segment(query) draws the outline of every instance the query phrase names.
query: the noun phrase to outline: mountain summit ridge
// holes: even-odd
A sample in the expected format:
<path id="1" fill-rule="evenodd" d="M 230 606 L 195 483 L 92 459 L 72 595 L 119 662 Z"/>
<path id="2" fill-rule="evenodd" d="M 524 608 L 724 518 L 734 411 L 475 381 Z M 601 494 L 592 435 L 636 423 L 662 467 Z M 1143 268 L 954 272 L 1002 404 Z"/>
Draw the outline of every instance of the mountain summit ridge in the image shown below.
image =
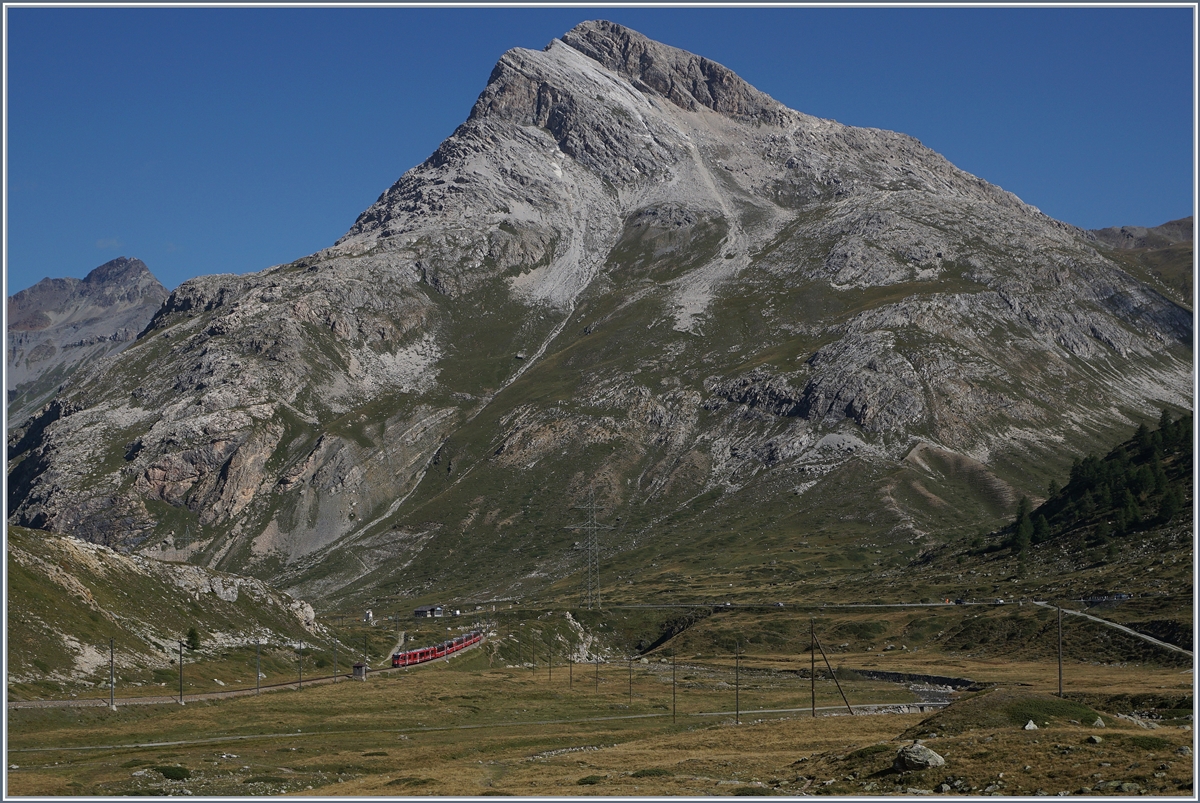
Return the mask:
<path id="1" fill-rule="evenodd" d="M 699 104 L 736 119 L 777 123 L 785 107 L 766 94 L 756 89 L 721 64 L 683 50 L 659 43 L 620 25 L 602 20 L 582 22 L 563 36 L 561 41 L 628 79 L 636 89 L 661 96 L 686 110 L 694 111 Z"/>
<path id="2" fill-rule="evenodd" d="M 656 541 L 665 522 L 696 522 L 696 533 L 735 510 L 773 511 L 772 531 L 795 533 L 827 514 L 822 499 L 852 499 L 865 531 L 914 541 L 988 525 L 1021 493 L 1036 493 L 1038 474 L 1161 406 L 1190 406 L 1192 315 L 1121 269 L 1077 228 L 1059 223 L 903 134 L 845 126 L 785 108 L 717 64 L 602 21 L 581 24 L 542 51 L 515 49 L 503 54 L 469 116 L 426 161 L 406 172 L 329 249 L 252 275 L 200 277 L 177 287 L 128 351 L 72 380 L 53 404 L 10 436 L 11 521 L 271 579 L 310 599 L 335 599 L 407 578 L 400 593 L 414 596 L 454 573 L 475 594 L 513 594 L 572 572 L 576 556 L 562 535 L 569 502 L 594 494 L 626 521 L 618 551 Z M 937 495 L 940 479 L 904 456 L 920 445 L 981 476 L 966 514 Z M 674 538 L 683 552 L 708 549 L 696 534 Z"/>
<path id="3" fill-rule="evenodd" d="M 74 278 L 47 278 L 10 296 L 7 302 L 8 322 L 6 387 L 10 420 L 22 420 L 49 401 L 55 390 L 78 367 L 119 351 L 129 344 L 144 327 L 168 293 L 140 259 L 121 256 L 94 268 L 82 280 Z"/>

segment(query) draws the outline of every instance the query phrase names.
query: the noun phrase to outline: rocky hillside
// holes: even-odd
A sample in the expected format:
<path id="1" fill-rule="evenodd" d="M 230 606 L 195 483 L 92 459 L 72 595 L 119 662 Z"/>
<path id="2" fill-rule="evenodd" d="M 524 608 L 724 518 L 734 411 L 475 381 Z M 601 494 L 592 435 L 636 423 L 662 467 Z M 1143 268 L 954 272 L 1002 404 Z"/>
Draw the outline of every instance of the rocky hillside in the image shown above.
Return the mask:
<path id="1" fill-rule="evenodd" d="M 17 424 L 46 404 L 65 380 L 80 367 L 121 351 L 133 342 L 169 294 L 140 260 L 120 257 L 92 270 L 83 280 L 71 278 L 46 279 L 8 298 L 7 315 L 6 385 L 9 421 Z"/>
<path id="2" fill-rule="evenodd" d="M 175 289 L 141 336 L 117 358 L 77 374 L 54 401 L 10 435 L 10 520 L 162 557 L 256 574 L 318 601 L 377 594 L 485 599 L 569 589 L 584 565 L 577 506 L 593 498 L 606 525 L 606 585 L 636 596 L 639 582 L 693 588 L 694 572 L 720 573 L 731 554 L 764 565 L 763 553 L 824 532 L 905 550 L 998 525 L 1068 461 L 1165 408 L 1191 409 L 1192 314 L 1125 270 L 1092 235 L 1049 218 L 900 133 L 846 126 L 787 109 L 720 65 L 607 22 L 587 22 L 539 52 L 516 49 L 501 57 L 469 117 L 424 163 L 407 172 L 330 249 L 253 275 L 200 277 Z M 691 567 L 679 576 L 663 574 L 671 560 Z"/>
<path id="3" fill-rule="evenodd" d="M 7 662 L 9 689 L 37 689 L 56 683 L 92 685 L 108 679 L 108 639 L 114 639 L 117 663 L 123 677 L 171 666 L 178 642 L 192 629 L 203 634 L 201 651 L 206 654 L 239 645 L 296 640 L 312 641 L 321 638 L 311 605 L 275 591 L 254 578 L 215 572 L 200 567 L 122 555 L 107 547 L 70 538 L 9 527 L 7 535 Z"/>

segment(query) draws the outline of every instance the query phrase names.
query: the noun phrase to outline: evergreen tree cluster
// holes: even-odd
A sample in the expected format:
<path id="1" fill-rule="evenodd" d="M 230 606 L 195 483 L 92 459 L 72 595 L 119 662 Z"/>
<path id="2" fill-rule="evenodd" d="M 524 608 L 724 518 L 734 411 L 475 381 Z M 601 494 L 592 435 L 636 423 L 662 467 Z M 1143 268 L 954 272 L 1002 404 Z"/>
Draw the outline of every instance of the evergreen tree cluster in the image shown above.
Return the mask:
<path id="1" fill-rule="evenodd" d="M 1026 497 L 1020 500 L 1008 544 L 1014 553 L 1022 556 L 1030 546 L 1069 532 L 1083 532 L 1093 544 L 1108 545 L 1111 558 L 1115 552 L 1117 539 L 1128 534 L 1172 521 L 1190 504 L 1193 457 L 1193 422 L 1190 413 L 1173 420 L 1169 410 L 1163 410 L 1157 430 L 1152 431 L 1144 424 L 1140 425 L 1132 438 L 1114 449 L 1102 459 L 1092 456 L 1073 462 L 1068 483 L 1060 490 L 1053 481 L 1048 489 L 1048 499 L 1034 511 Z"/>

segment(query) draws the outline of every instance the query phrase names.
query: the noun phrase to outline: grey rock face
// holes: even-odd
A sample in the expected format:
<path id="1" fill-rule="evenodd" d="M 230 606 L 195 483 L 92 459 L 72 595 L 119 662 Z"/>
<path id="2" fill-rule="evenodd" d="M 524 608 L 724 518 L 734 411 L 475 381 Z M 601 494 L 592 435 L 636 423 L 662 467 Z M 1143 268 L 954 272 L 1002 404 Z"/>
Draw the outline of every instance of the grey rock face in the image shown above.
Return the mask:
<path id="1" fill-rule="evenodd" d="M 9 421 L 19 422 L 47 402 L 61 383 L 81 365 L 121 351 L 135 339 L 167 296 L 167 292 L 140 260 L 120 257 L 94 269 L 82 280 L 72 278 L 46 279 L 9 297 L 6 360 L 6 385 Z"/>
<path id="2" fill-rule="evenodd" d="M 467 552 L 508 573 L 492 590 L 570 570 L 500 538 L 534 539 L 526 514 L 532 496 L 546 491 L 564 508 L 594 490 L 636 510 L 690 510 L 691 501 L 751 487 L 766 501 L 803 494 L 851 461 L 890 471 L 920 442 L 954 465 L 1030 464 L 1043 458 L 1030 444 L 1089 441 L 1100 430 L 1128 425 L 1124 411 L 1191 405 L 1191 315 L 1122 271 L 1081 231 L 1051 219 L 902 134 L 844 126 L 784 108 L 719 65 L 606 22 L 584 23 L 542 51 L 512 50 L 501 58 L 467 120 L 423 163 L 404 174 L 328 250 L 248 276 L 206 276 L 181 284 L 120 357 L 80 371 L 52 404 L 11 433 L 9 474 L 12 521 L 279 580 L 311 599 L 378 581 L 411 564 L 436 577 Z M 864 504 L 882 504 L 879 527 L 915 527 L 886 488 L 863 486 Z"/>
<path id="3" fill-rule="evenodd" d="M 727 116 L 747 121 L 778 122 L 786 109 L 768 96 L 752 87 L 730 70 L 705 58 L 650 40 L 622 26 L 606 21 L 583 22 L 563 36 L 562 41 L 628 80 L 633 87 L 647 94 L 663 97 L 685 110 L 693 111 L 702 106 Z"/>
<path id="4" fill-rule="evenodd" d="M 917 771 L 944 766 L 946 762 L 944 758 L 928 747 L 918 744 L 911 744 L 903 747 L 899 750 L 893 764 L 894 769 L 901 772 L 910 771 Z"/>

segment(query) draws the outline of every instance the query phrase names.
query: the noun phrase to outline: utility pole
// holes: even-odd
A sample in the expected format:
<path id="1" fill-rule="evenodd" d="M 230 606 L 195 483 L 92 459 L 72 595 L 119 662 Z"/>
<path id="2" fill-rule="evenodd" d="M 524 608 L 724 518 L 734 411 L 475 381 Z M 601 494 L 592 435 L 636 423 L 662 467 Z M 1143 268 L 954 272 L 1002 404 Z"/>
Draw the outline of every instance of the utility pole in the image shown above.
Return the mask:
<path id="1" fill-rule="evenodd" d="M 735 724 L 740 725 L 740 644 L 735 643 Z"/>
<path id="2" fill-rule="evenodd" d="M 114 711 L 116 710 L 115 701 L 115 680 L 114 657 L 114 639 L 110 636 L 110 680 L 109 684 L 110 690 L 110 708 Z"/>
<path id="3" fill-rule="evenodd" d="M 850 705 L 837 677 L 819 640 L 815 638 L 815 632 L 813 633 L 815 646 L 821 650 L 824 662 L 826 663 L 827 669 L 839 692 L 842 697 L 850 715 L 853 716 L 854 712 L 852 706 Z"/>
<path id="4" fill-rule="evenodd" d="M 1063 661 L 1062 638 L 1062 607 L 1058 606 L 1058 697 L 1063 698 Z"/>
<path id="5" fill-rule="evenodd" d="M 589 523 L 569 526 L 564 529 L 585 531 L 585 547 L 587 563 L 581 596 L 581 604 L 590 610 L 601 608 L 600 589 L 600 549 L 598 531 L 603 530 L 610 530 L 614 528 L 607 525 L 601 525 L 596 522 L 596 507 L 593 489 L 589 493 L 589 502 L 587 506 L 575 508 L 589 511 Z"/>
<path id="6" fill-rule="evenodd" d="M 672 717 L 673 725 L 676 721 L 676 656 L 674 650 L 672 653 Z"/>
<path id="7" fill-rule="evenodd" d="M 181 639 L 178 643 L 179 649 L 179 701 L 180 705 L 184 705 L 183 684 L 183 647 L 184 643 Z"/>

